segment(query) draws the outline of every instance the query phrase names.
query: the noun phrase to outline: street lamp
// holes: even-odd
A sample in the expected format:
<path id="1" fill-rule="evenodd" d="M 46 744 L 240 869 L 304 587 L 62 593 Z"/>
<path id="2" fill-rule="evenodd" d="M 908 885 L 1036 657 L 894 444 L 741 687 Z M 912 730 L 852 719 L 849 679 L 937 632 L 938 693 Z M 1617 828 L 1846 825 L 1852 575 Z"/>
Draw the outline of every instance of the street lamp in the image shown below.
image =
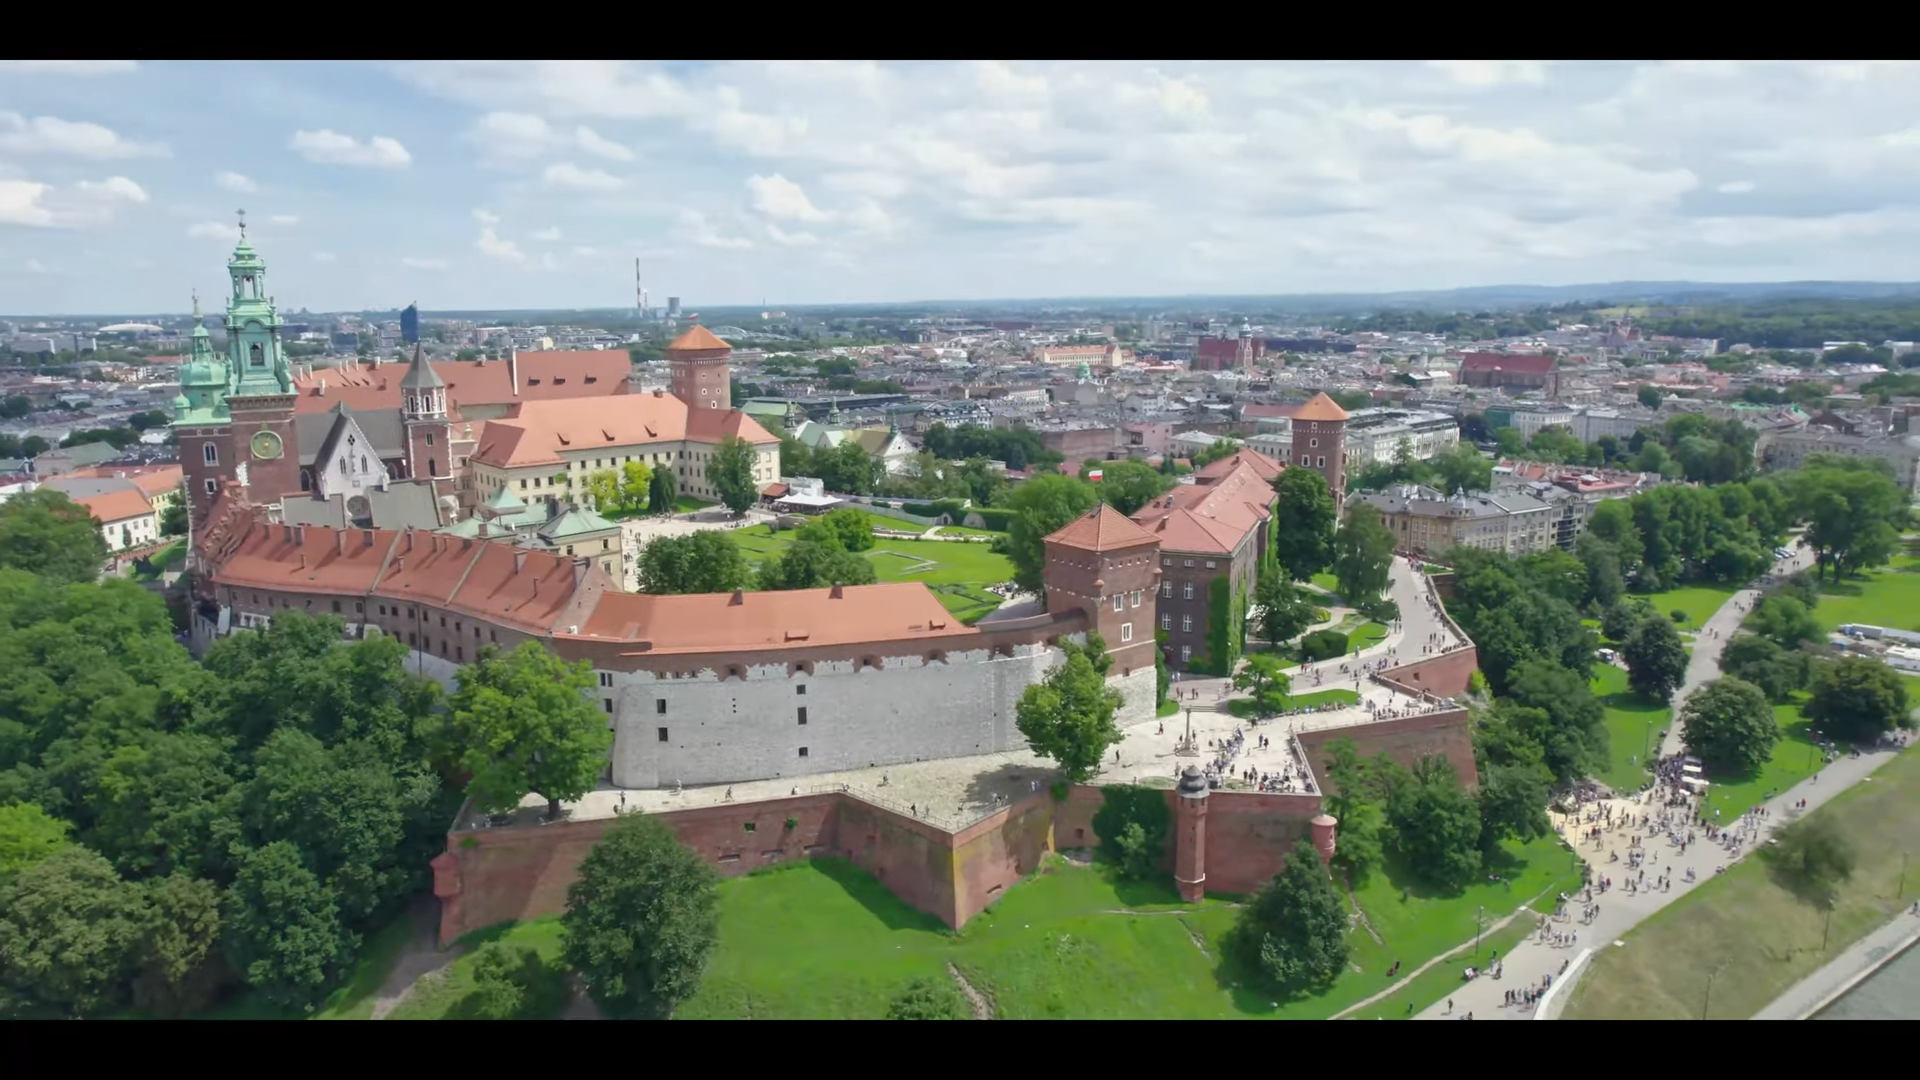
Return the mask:
<path id="1" fill-rule="evenodd" d="M 1481 941 L 1485 923 L 1484 915 L 1485 911 L 1484 906 L 1479 906 L 1476 912 L 1476 928 L 1475 957 L 1477 962 L 1480 955 Z"/>
<path id="2" fill-rule="evenodd" d="M 1723 972 L 1727 965 L 1723 964 L 1708 974 L 1702 1008 L 1701 1019 L 1706 1020 L 1708 1015 L 1712 985 L 1719 974 Z"/>
<path id="3" fill-rule="evenodd" d="M 1827 904 L 1823 927 L 1823 939 L 1820 953 L 1824 954 L 1828 946 L 1832 916 L 1836 901 L 1830 899 Z"/>

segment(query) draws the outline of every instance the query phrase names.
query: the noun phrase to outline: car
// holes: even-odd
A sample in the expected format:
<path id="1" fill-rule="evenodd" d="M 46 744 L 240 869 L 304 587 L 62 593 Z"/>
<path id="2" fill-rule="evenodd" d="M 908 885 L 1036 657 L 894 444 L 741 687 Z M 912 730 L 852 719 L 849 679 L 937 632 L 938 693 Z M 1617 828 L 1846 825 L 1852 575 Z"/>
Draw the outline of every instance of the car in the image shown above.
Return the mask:
<path id="1" fill-rule="evenodd" d="M 1776 559 L 1781 560 L 1791 559 L 1794 553 L 1789 549 L 1783 547 L 1781 548 L 1776 548 L 1774 552 Z"/>

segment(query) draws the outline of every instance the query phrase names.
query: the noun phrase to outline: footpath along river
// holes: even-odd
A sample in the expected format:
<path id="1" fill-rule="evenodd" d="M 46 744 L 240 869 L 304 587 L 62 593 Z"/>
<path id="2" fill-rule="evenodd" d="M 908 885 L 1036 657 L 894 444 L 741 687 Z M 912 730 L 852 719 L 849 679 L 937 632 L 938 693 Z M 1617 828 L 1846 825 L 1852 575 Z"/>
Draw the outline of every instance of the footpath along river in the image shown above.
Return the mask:
<path id="1" fill-rule="evenodd" d="M 1818 1020 L 1920 1020 L 1920 944 L 1908 949 L 1812 1018 Z"/>

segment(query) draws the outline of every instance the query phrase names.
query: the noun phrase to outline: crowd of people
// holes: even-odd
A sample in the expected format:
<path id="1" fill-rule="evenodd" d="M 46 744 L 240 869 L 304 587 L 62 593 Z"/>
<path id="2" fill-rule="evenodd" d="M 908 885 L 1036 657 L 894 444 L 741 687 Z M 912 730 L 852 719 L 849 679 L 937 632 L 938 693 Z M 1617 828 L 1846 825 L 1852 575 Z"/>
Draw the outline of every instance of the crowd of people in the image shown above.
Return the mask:
<path id="1" fill-rule="evenodd" d="M 1262 793 L 1316 793 L 1316 787 L 1297 742 L 1290 737 L 1286 738 L 1284 759 L 1277 768 L 1265 769 L 1250 761 L 1235 765 L 1242 756 L 1273 748 L 1273 740 L 1267 735 L 1255 733 L 1251 737 L 1237 725 L 1228 737 L 1217 740 L 1208 739 L 1207 748 L 1215 754 L 1202 768 L 1212 787 L 1218 787 L 1230 776 Z"/>

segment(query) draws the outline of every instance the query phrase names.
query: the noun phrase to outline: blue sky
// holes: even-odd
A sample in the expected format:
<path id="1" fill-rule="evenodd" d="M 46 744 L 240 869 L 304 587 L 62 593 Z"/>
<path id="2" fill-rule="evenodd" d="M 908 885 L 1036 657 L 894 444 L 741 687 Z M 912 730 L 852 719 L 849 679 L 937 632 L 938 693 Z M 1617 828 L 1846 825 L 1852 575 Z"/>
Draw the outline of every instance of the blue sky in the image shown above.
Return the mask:
<path id="1" fill-rule="evenodd" d="M 799 304 L 938 298 L 1355 291 L 1633 279 L 1920 279 L 1911 254 L 1920 235 L 1920 64 L 1723 62 L 1061 63 L 689 63 L 583 62 L 225 63 L 0 61 L 0 312 L 181 312 L 192 288 L 218 296 L 237 208 L 243 208 L 285 309 L 606 307 L 631 304 L 633 259 L 642 258 L 654 302 Z"/>

